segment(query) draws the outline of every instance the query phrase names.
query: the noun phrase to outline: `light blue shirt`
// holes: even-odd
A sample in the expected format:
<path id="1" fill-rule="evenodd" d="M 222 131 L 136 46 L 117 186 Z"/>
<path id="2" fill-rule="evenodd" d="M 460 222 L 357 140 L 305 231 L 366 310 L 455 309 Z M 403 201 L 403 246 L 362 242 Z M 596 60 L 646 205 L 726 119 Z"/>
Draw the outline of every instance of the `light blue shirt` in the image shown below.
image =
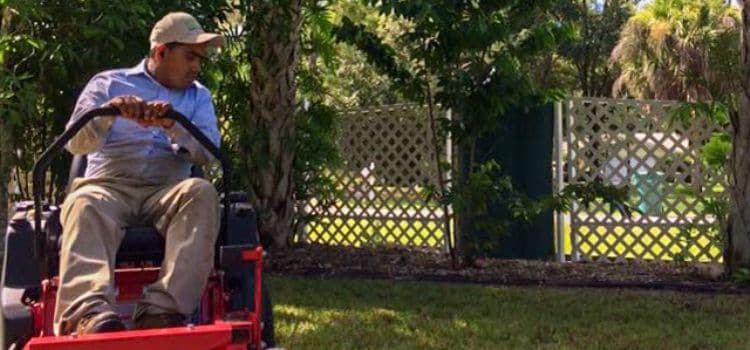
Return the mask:
<path id="1" fill-rule="evenodd" d="M 118 116 L 97 117 L 85 127 L 67 144 L 66 148 L 73 154 L 89 154 L 85 177 L 104 177 L 127 178 L 138 180 L 148 183 L 159 183 L 188 178 L 192 164 L 203 165 L 215 161 L 212 155 L 206 150 L 183 128 L 178 123 L 168 130 L 158 127 L 142 127 L 135 122 Z M 210 93 L 205 87 L 196 81 L 188 88 L 179 90 L 167 88 L 156 81 L 146 70 L 144 61 L 132 68 L 106 71 L 95 75 L 88 83 L 80 95 L 68 126 L 78 118 L 87 110 L 101 106 L 115 97 L 126 95 L 138 96 L 145 101 L 165 101 L 170 103 L 175 110 L 183 114 L 205 134 L 217 147 L 220 141 L 214 107 Z"/>

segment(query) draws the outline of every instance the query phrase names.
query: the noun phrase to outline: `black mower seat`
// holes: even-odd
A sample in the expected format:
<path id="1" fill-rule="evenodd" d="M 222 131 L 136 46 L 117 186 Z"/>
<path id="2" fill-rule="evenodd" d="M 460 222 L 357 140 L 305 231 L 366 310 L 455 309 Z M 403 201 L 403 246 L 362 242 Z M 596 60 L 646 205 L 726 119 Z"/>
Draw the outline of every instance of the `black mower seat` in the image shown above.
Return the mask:
<path id="1" fill-rule="evenodd" d="M 117 254 L 117 262 L 129 262 L 151 261 L 155 263 L 161 263 L 164 254 L 165 242 L 163 238 L 155 228 L 148 226 L 141 227 L 129 227 L 125 229 L 126 232 Z"/>
<path id="2" fill-rule="evenodd" d="M 163 259 L 165 244 L 165 240 L 155 228 L 149 226 L 125 227 L 125 234 L 117 254 L 117 260 L 118 264 L 124 264 L 133 263 L 138 264 L 147 261 L 156 264 L 160 264 Z M 60 236 L 57 241 L 57 245 L 58 255 L 61 248 L 62 240 Z"/>
<path id="3" fill-rule="evenodd" d="M 117 253 L 117 261 L 131 261 L 146 260 L 153 261 L 158 260 L 160 263 L 164 256 L 164 239 L 155 228 L 148 226 L 143 226 L 139 227 L 129 227 L 125 229 L 125 237 L 120 245 L 120 249 Z"/>

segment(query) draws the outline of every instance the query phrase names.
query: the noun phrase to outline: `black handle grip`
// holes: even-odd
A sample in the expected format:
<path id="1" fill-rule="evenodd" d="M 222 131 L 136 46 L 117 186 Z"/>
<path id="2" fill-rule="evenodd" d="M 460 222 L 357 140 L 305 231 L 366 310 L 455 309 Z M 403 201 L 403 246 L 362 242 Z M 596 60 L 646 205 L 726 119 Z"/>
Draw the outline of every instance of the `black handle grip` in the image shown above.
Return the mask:
<path id="1" fill-rule="evenodd" d="M 34 207 L 34 223 L 35 245 L 34 253 L 37 261 L 44 261 L 41 272 L 44 278 L 50 278 L 46 263 L 47 257 L 43 258 L 46 237 L 41 232 L 42 200 L 44 188 L 45 172 L 51 162 L 63 149 L 66 144 L 88 123 L 96 117 L 105 116 L 115 116 L 121 113 L 116 107 L 105 107 L 87 110 L 60 135 L 54 141 L 42 154 L 34 165 L 32 174 Z M 224 195 L 222 201 L 224 206 L 220 229 L 220 237 L 226 237 L 226 223 L 229 215 L 231 183 L 230 185 L 230 165 L 224 158 L 219 148 L 196 126 L 182 114 L 174 110 L 169 110 L 164 117 L 174 120 L 183 127 L 205 148 L 220 162 L 223 171 L 221 184 Z"/>

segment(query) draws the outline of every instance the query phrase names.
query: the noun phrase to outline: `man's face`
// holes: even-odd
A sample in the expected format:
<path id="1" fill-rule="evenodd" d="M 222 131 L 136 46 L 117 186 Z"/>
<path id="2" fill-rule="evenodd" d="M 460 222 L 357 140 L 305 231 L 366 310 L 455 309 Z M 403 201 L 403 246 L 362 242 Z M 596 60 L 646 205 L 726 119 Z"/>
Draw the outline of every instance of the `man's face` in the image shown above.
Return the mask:
<path id="1" fill-rule="evenodd" d="M 207 42 L 202 44 L 179 44 L 170 48 L 164 48 L 164 53 L 160 60 L 158 69 L 163 81 L 161 82 L 168 87 L 178 89 L 183 89 L 189 87 L 197 77 L 201 70 L 202 61 L 207 58 L 208 50 Z"/>

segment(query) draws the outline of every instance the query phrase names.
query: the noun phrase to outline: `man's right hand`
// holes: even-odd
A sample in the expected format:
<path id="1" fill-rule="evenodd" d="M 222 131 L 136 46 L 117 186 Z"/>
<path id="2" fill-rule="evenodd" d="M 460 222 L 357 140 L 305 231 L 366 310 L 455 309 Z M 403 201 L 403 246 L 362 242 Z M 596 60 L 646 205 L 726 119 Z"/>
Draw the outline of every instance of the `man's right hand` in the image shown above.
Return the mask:
<path id="1" fill-rule="evenodd" d="M 158 126 L 167 129 L 171 128 L 174 123 L 172 119 L 163 118 L 166 113 L 172 108 L 168 102 L 158 101 L 154 101 L 147 103 L 137 96 L 128 95 L 124 96 L 119 96 L 114 98 L 105 104 L 112 107 L 116 107 L 124 118 L 133 120 L 143 127 Z"/>
<path id="2" fill-rule="evenodd" d="M 105 104 L 117 108 L 120 112 L 121 116 L 127 119 L 130 119 L 138 123 L 142 126 L 147 126 L 147 123 L 142 119 L 147 108 L 147 103 L 137 96 L 128 95 L 124 96 L 119 96 L 114 98 Z"/>

